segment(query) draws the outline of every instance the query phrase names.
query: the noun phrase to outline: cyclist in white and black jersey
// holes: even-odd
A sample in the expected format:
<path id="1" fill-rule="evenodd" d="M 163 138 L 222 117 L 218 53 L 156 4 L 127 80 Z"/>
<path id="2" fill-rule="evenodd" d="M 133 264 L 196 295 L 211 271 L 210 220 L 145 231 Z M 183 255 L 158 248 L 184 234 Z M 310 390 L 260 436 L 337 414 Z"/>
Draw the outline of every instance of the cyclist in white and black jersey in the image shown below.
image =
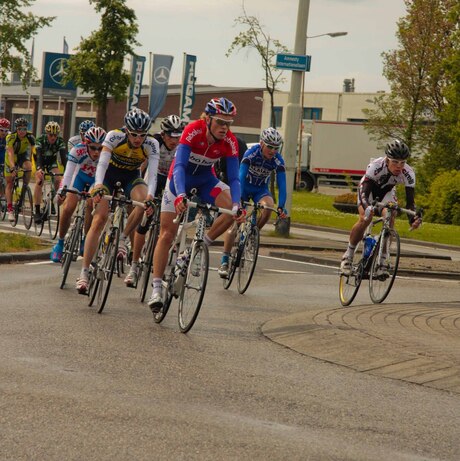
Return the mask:
<path id="1" fill-rule="evenodd" d="M 370 223 L 374 214 L 373 201 L 377 200 L 382 203 L 397 202 L 395 185 L 401 184 L 405 185 L 406 199 L 406 208 L 415 210 L 415 172 L 406 162 L 410 154 L 409 148 L 400 139 L 396 139 L 386 145 L 385 156 L 372 161 L 368 166 L 359 184 L 357 201 L 359 216 L 359 220 L 352 228 L 347 249 L 342 258 L 340 269 L 343 274 L 350 273 L 353 257 L 356 247 L 363 237 L 366 229 Z M 408 218 L 412 229 L 418 228 L 421 224 L 422 220 L 420 216 Z M 394 216 L 391 225 L 392 227 L 394 223 Z"/>

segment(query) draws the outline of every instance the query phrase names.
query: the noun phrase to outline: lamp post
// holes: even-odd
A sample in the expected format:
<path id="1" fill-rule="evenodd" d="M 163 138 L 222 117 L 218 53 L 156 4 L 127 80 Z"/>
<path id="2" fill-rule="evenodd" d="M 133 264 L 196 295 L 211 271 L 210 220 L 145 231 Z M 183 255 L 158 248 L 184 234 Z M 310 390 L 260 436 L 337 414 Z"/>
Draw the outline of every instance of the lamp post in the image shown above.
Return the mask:
<path id="1" fill-rule="evenodd" d="M 301 168 L 302 146 L 303 120 L 304 97 L 305 77 L 305 71 L 302 76 L 301 99 L 301 117 L 299 133 L 299 140 L 298 161 L 296 179 L 296 186 L 298 189 L 301 181 Z M 310 36 L 306 36 L 306 40 L 309 39 L 325 36 L 328 36 L 333 38 L 347 35 L 349 32 L 331 32 Z"/>

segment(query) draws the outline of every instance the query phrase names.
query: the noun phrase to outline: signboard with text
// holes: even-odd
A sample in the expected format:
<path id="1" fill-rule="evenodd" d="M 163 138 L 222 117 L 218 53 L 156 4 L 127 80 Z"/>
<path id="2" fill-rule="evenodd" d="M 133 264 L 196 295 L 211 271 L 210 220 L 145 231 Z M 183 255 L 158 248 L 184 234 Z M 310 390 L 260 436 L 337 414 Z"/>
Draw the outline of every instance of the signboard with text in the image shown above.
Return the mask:
<path id="1" fill-rule="evenodd" d="M 44 52 L 43 55 L 43 64 L 42 87 L 44 96 L 54 96 L 66 98 L 75 98 L 76 94 L 76 86 L 71 82 L 64 84 L 63 80 L 68 60 L 70 56 L 69 54 Z"/>
<path id="2" fill-rule="evenodd" d="M 282 54 L 277 54 L 276 65 L 277 68 L 287 70 L 301 71 L 306 72 L 310 71 L 311 57 L 312 56 L 306 55 Z"/>

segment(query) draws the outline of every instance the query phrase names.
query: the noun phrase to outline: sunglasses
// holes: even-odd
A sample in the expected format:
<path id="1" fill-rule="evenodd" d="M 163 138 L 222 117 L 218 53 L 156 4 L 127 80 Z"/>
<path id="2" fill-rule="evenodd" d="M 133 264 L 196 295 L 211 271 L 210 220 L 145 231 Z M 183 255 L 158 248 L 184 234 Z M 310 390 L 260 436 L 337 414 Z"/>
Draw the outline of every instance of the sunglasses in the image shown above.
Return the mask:
<path id="1" fill-rule="evenodd" d="M 16 129 L 18 130 L 17 131 L 23 132 L 27 131 L 27 128 L 25 127 L 20 127 Z"/>
<path id="2" fill-rule="evenodd" d="M 134 138 L 144 138 L 146 137 L 148 133 L 144 132 L 145 133 L 140 133 L 128 131 L 128 134 Z"/>
<path id="3" fill-rule="evenodd" d="M 265 144 L 266 148 L 273 150 L 278 150 L 279 148 L 279 146 L 275 146 L 267 144 Z"/>
<path id="4" fill-rule="evenodd" d="M 4 129 L 0 128 L 0 133 L 7 133 L 10 131 L 8 129 Z"/>
<path id="5" fill-rule="evenodd" d="M 400 166 L 404 166 L 406 163 L 406 161 L 404 160 L 400 160 L 390 159 L 390 162 L 394 165 Z"/>
<path id="6" fill-rule="evenodd" d="M 216 117 L 211 117 L 212 119 L 216 121 L 216 123 L 220 126 L 225 126 L 229 127 L 233 124 L 234 120 L 226 120 Z"/>
<path id="7" fill-rule="evenodd" d="M 88 145 L 88 148 L 91 150 L 96 151 L 100 151 L 98 152 L 102 151 L 103 147 L 104 146 L 100 146 Z"/>

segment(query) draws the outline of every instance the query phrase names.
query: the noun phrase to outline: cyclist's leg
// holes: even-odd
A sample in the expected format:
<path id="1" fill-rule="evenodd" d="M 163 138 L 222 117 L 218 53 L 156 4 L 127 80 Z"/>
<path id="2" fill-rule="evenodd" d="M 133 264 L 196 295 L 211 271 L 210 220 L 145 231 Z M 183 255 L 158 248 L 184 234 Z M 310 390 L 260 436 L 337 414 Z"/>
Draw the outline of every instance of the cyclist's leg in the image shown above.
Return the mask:
<path id="1" fill-rule="evenodd" d="M 274 204 L 273 198 L 270 193 L 267 186 L 261 188 L 259 192 L 254 195 L 254 202 L 273 208 Z M 261 229 L 263 228 L 270 218 L 271 214 L 271 210 L 263 209 L 257 223 L 258 228 Z"/>
<path id="2" fill-rule="evenodd" d="M 128 218 L 123 234 L 127 236 L 138 227 L 142 219 L 144 211 L 142 207 L 134 207 Z M 130 197 L 133 200 L 141 202 L 146 200 L 148 189 L 143 180 L 134 184 L 131 190 Z M 133 261 L 137 263 L 139 260 L 143 244 L 145 240 L 145 236 L 142 236 L 136 232 L 134 232 L 133 253 Z"/>
<path id="3" fill-rule="evenodd" d="M 63 240 L 65 237 L 70 226 L 71 220 L 72 220 L 72 216 L 77 206 L 80 199 L 78 195 L 72 194 L 67 194 L 67 195 L 63 203 L 61 213 L 59 227 L 59 231 L 58 238 Z"/>
<path id="4" fill-rule="evenodd" d="M 6 201 L 7 203 L 8 219 L 11 220 L 15 218 L 12 215 L 12 194 L 13 184 L 14 180 L 12 175 L 9 171 L 8 155 L 5 158 L 5 163 L 4 174 L 6 182 L 5 193 Z"/>

